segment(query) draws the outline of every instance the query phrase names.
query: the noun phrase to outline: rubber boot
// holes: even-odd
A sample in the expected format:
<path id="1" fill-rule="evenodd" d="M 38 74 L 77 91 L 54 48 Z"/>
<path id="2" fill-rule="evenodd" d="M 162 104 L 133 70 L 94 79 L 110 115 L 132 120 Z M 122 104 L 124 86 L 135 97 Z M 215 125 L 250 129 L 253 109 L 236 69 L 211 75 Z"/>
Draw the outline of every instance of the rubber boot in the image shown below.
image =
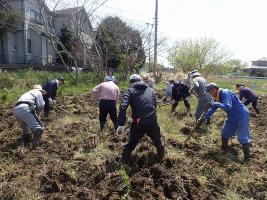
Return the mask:
<path id="1" fill-rule="evenodd" d="M 48 118 L 48 112 L 44 112 L 44 118 Z"/>
<path id="2" fill-rule="evenodd" d="M 210 120 L 209 116 L 206 120 L 206 124 L 209 125 L 210 125 Z"/>
<path id="3" fill-rule="evenodd" d="M 105 124 L 105 122 L 100 122 L 100 131 L 103 131 Z"/>
<path id="4" fill-rule="evenodd" d="M 35 130 L 33 139 L 32 148 L 33 149 L 35 149 L 39 147 L 40 143 L 41 136 L 43 131 L 42 129 L 38 129 L 36 130 Z"/>
<path id="5" fill-rule="evenodd" d="M 250 151 L 249 147 L 250 149 L 249 144 L 242 144 L 242 146 L 244 157 L 244 162 L 246 162 L 250 161 Z"/>
<path id="6" fill-rule="evenodd" d="M 22 137 L 22 142 L 24 146 L 28 146 L 30 143 L 31 138 L 31 134 L 23 134 Z"/>
<path id="7" fill-rule="evenodd" d="M 222 138 L 221 150 L 224 152 L 226 152 L 228 149 L 228 139 L 224 138 Z"/>
<path id="8" fill-rule="evenodd" d="M 161 161 L 165 156 L 165 149 L 163 146 L 157 149 L 158 161 Z"/>

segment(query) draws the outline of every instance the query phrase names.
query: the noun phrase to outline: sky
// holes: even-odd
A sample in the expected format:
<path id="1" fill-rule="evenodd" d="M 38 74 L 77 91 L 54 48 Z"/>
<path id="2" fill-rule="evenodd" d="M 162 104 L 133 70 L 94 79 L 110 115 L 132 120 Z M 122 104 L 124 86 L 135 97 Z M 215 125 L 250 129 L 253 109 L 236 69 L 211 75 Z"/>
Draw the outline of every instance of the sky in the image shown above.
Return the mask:
<path id="1" fill-rule="evenodd" d="M 221 45 L 230 51 L 233 57 L 249 63 L 253 60 L 263 57 L 267 57 L 267 29 L 266 24 L 267 14 L 266 10 L 267 6 L 267 0 L 158 0 L 159 4 L 159 12 L 158 31 L 168 38 L 169 47 L 173 45 L 175 41 L 183 39 L 206 37 L 211 37 L 219 41 Z M 109 0 L 105 5 L 97 10 L 95 14 L 102 17 L 111 15 L 120 17 L 131 23 L 147 26 L 146 23 L 153 23 L 155 11 L 155 0 Z M 165 54 L 159 57 L 159 63 L 167 64 L 166 58 L 167 54 Z"/>

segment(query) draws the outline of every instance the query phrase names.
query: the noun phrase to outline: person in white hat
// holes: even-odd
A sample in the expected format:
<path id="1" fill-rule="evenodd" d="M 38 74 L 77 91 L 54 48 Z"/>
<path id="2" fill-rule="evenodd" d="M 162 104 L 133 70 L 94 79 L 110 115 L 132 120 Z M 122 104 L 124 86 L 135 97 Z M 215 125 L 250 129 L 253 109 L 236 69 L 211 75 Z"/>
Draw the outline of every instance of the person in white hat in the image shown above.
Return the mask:
<path id="1" fill-rule="evenodd" d="M 199 70 L 193 70 L 190 74 L 191 79 L 192 77 L 192 84 L 190 90 L 190 92 L 196 95 L 198 99 L 198 103 L 196 108 L 195 115 L 197 121 L 205 110 L 206 106 L 213 101 L 212 97 L 208 93 L 206 88 L 207 82 L 201 75 L 198 71 Z M 209 124 L 210 119 L 207 119 L 207 120 Z"/>
<path id="2" fill-rule="evenodd" d="M 142 138 L 147 134 L 151 139 L 153 143 L 157 150 L 158 158 L 160 160 L 162 160 L 165 154 L 165 150 L 163 144 L 159 126 L 157 121 L 156 106 L 156 99 L 154 90 L 148 86 L 148 85 L 141 81 L 141 77 L 137 74 L 130 75 L 130 87 L 126 91 L 121 99 L 120 108 L 118 119 L 118 124 L 117 133 L 123 133 L 126 120 L 126 112 L 129 105 L 131 106 L 132 116 L 132 121 L 129 138 L 127 143 L 124 147 L 122 155 L 122 161 L 128 165 L 130 161 L 131 153 Z"/>
<path id="3" fill-rule="evenodd" d="M 42 89 L 41 85 L 34 85 L 32 90 L 29 91 L 22 95 L 19 99 L 15 105 L 14 112 L 13 112 L 15 117 L 19 122 L 21 126 L 23 131 L 22 136 L 22 141 L 25 146 L 29 145 L 31 141 L 31 135 L 33 129 L 34 135 L 32 144 L 32 148 L 35 149 L 39 146 L 41 136 L 43 132 L 44 127 L 37 115 L 37 112 L 39 112 L 43 110 L 45 103 L 42 95 L 46 94 L 46 91 Z"/>

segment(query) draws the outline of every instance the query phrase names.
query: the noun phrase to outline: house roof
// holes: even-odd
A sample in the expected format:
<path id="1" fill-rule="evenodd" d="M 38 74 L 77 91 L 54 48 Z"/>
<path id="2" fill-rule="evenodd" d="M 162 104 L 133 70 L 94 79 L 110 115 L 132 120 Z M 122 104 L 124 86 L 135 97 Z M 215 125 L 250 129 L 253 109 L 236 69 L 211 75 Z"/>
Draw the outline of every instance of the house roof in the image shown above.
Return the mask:
<path id="1" fill-rule="evenodd" d="M 70 8 L 58 10 L 54 11 L 55 14 L 59 14 L 66 15 L 72 14 L 85 8 L 81 7 L 73 7 L 75 8 Z"/>
<path id="2" fill-rule="evenodd" d="M 263 57 L 257 60 L 254 61 L 267 61 L 267 58 L 265 57 Z"/>

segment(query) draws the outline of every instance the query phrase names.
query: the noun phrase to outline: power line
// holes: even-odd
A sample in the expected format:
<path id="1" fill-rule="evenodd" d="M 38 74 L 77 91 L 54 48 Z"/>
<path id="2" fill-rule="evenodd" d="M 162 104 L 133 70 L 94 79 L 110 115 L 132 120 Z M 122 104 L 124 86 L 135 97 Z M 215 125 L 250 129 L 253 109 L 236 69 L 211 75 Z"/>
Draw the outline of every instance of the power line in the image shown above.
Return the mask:
<path id="1" fill-rule="evenodd" d="M 112 6 L 103 5 L 103 7 L 106 7 L 111 9 L 120 11 L 126 13 L 134 15 L 139 16 L 146 18 L 148 17 L 143 15 L 142 14 L 133 12 L 131 11 L 118 8 L 110 7 Z"/>

